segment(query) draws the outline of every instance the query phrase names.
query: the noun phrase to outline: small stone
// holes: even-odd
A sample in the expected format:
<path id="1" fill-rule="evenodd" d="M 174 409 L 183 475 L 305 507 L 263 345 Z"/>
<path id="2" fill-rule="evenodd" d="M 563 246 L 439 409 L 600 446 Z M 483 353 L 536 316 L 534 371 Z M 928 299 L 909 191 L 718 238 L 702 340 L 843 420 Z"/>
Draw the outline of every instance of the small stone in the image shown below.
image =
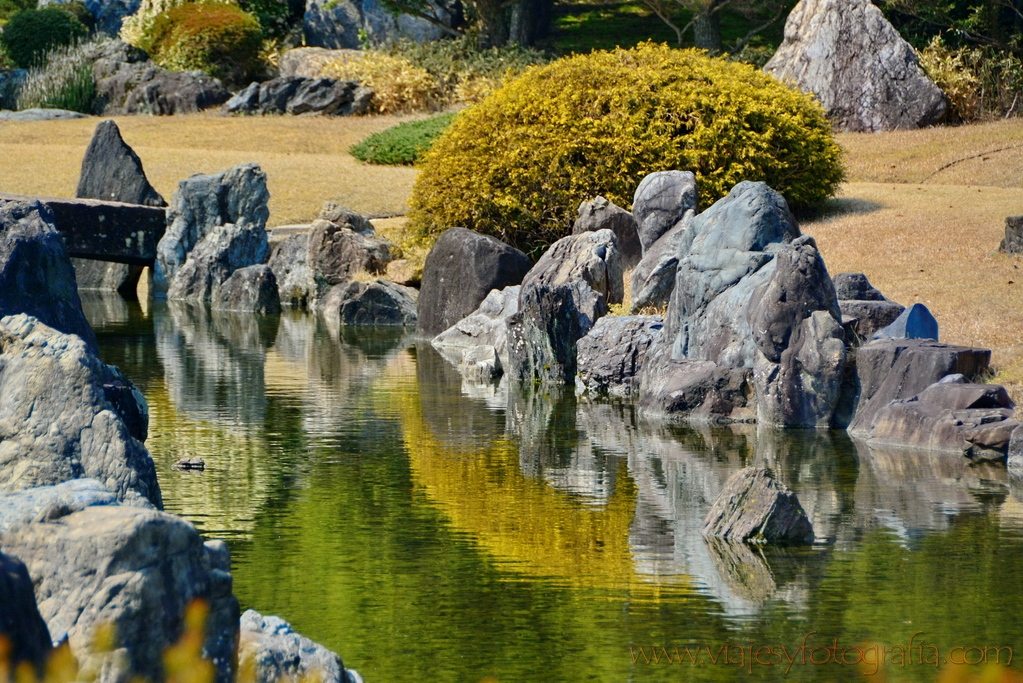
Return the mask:
<path id="1" fill-rule="evenodd" d="M 189 457 L 177 461 L 173 465 L 174 468 L 182 470 L 190 470 L 205 471 L 205 462 L 203 458 L 199 457 Z"/>
<path id="2" fill-rule="evenodd" d="M 814 530 L 795 493 L 774 479 L 764 469 L 749 467 L 741 470 L 729 478 L 704 521 L 703 535 L 729 538 L 754 543 L 782 543 L 805 544 L 812 543 L 814 539 Z"/>
<path id="3" fill-rule="evenodd" d="M 874 333 L 873 339 L 891 338 L 896 339 L 931 339 L 937 341 L 939 337 L 939 330 L 937 321 L 924 304 L 917 303 L 902 313 L 889 325 Z"/>

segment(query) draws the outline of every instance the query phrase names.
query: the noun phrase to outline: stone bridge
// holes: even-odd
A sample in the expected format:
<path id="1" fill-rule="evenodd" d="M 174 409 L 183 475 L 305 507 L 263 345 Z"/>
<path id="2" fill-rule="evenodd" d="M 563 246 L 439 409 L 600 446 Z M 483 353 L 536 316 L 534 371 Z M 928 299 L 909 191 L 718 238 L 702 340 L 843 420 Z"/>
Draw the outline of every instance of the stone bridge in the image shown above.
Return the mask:
<path id="1" fill-rule="evenodd" d="M 62 234 L 68 254 L 72 257 L 152 267 L 156 256 L 156 247 L 166 228 L 166 210 L 162 208 L 93 199 L 59 198 L 0 193 L 0 200 L 23 201 L 38 201 L 48 206 L 53 212 L 55 225 Z"/>

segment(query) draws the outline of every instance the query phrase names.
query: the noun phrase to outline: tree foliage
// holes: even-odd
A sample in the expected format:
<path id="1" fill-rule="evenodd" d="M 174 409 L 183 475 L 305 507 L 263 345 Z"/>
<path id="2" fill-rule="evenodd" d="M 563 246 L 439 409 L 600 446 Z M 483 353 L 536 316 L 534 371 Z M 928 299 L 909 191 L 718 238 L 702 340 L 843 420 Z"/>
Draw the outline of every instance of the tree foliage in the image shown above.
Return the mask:
<path id="1" fill-rule="evenodd" d="M 944 40 L 989 47 L 1023 56 L 1023 0 L 878 0 L 889 18 L 909 41 L 919 48 L 927 44 L 937 35 L 942 35 Z"/>
<path id="2" fill-rule="evenodd" d="M 751 24 L 745 36 L 739 39 L 731 51 L 739 52 L 757 35 L 786 16 L 789 9 L 795 4 L 795 0 L 642 0 L 667 25 L 676 33 L 679 48 L 685 46 L 685 34 L 692 28 L 694 34 L 693 43 L 695 47 L 719 53 L 723 48 L 720 23 L 722 12 L 727 10 L 738 14 Z"/>

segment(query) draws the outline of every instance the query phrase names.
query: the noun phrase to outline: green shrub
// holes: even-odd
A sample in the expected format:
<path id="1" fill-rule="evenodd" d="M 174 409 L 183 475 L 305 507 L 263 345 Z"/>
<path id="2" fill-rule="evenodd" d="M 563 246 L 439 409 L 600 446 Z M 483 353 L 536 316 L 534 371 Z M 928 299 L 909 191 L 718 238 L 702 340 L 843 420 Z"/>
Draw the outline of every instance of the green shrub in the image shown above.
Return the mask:
<path id="1" fill-rule="evenodd" d="M 16 14 L 23 11 L 36 8 L 36 0 L 0 0 L 0 25 L 2 25 Z"/>
<path id="2" fill-rule="evenodd" d="M 22 110 L 32 108 L 49 108 L 64 109 L 89 114 L 91 110 L 96 90 L 92 67 L 89 44 L 70 46 L 60 46 L 48 53 L 44 65 L 31 69 L 18 94 L 17 109 Z"/>
<path id="3" fill-rule="evenodd" d="M 85 37 L 88 32 L 85 26 L 70 13 L 53 7 L 34 10 L 27 10 L 15 15 L 5 26 L 0 38 L 4 44 L 10 57 L 19 67 L 26 68 L 33 66 L 50 50 L 56 47 L 69 45 Z"/>
<path id="4" fill-rule="evenodd" d="M 534 252 L 568 233 L 579 204 L 599 194 L 628 209 L 636 186 L 647 173 L 672 169 L 691 170 L 698 176 L 701 206 L 709 206 L 742 180 L 764 181 L 783 194 L 794 209 L 817 205 L 833 194 L 843 176 L 840 150 L 818 103 L 747 65 L 709 57 L 697 50 L 678 50 L 646 42 L 633 49 L 573 56 L 530 70 L 477 105 L 464 110 L 424 157 L 410 202 L 409 231 L 419 245 L 429 243 L 447 227 L 462 226 L 495 236 L 521 249 Z"/>
<path id="5" fill-rule="evenodd" d="M 260 56 L 262 45 L 262 32 L 257 20 L 236 5 L 219 2 L 200 2 L 177 6 L 160 13 L 143 31 L 138 43 L 159 65 L 172 70 L 200 70 L 231 84 L 244 83 L 256 76 L 264 68 Z"/>
<path id="6" fill-rule="evenodd" d="M 242 9 L 254 16 L 260 24 L 265 37 L 273 39 L 280 39 L 285 37 L 288 33 L 294 20 L 298 19 L 290 3 L 284 0 L 240 0 L 240 5 Z"/>
<path id="7" fill-rule="evenodd" d="M 448 113 L 417 121 L 402 123 L 375 134 L 351 147 L 349 152 L 361 161 L 377 164 L 394 165 L 411 165 L 417 162 L 421 156 L 450 125 L 457 113 Z"/>

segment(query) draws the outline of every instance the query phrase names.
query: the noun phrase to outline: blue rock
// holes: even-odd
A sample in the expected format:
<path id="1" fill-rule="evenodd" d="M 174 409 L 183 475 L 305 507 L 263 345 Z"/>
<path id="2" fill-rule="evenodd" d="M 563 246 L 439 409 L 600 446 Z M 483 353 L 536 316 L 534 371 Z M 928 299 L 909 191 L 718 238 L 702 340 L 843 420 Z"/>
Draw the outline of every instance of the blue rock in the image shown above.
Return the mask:
<path id="1" fill-rule="evenodd" d="M 898 339 L 932 339 L 937 341 L 939 337 L 938 323 L 924 304 L 917 303 L 903 312 L 896 320 L 886 327 L 879 330 L 874 334 L 873 339 L 889 338 Z"/>

